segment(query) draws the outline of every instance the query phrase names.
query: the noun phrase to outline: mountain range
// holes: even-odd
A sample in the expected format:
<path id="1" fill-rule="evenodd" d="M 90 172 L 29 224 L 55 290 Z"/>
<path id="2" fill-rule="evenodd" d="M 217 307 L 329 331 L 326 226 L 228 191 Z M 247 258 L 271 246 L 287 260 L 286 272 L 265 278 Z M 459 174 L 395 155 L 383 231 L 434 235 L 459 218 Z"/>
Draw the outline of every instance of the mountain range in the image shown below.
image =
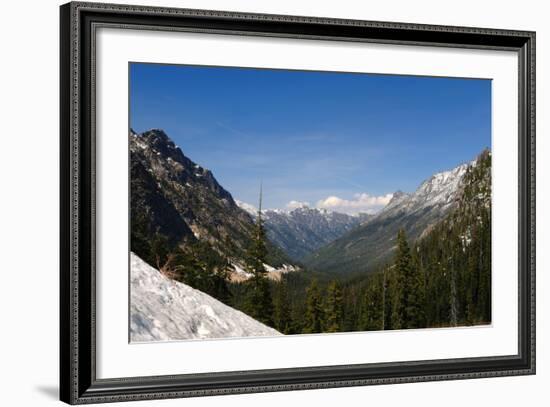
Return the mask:
<path id="1" fill-rule="evenodd" d="M 129 132 L 130 168 L 130 297 L 130 337 L 132 342 L 330 332 L 488 324 L 491 320 L 491 154 L 487 149 L 472 161 L 430 176 L 412 193 L 396 191 L 387 205 L 376 214 L 351 215 L 303 206 L 289 210 L 259 209 L 235 199 L 216 179 L 212 172 L 191 160 L 163 131 L 157 129 L 138 134 Z M 414 302 L 404 308 L 404 297 Z M 266 273 L 259 274 L 261 263 Z"/>
<path id="2" fill-rule="evenodd" d="M 305 205 L 289 210 L 268 209 L 262 211 L 262 217 L 269 239 L 283 250 L 292 259 L 299 262 L 319 248 L 331 242 L 370 219 L 373 215 L 362 213 L 354 216 L 342 213 L 316 208 L 311 208 Z M 257 209 L 251 205 L 237 200 L 237 204 L 256 218 L 257 214 Z"/>
<path id="3" fill-rule="evenodd" d="M 132 249 L 143 258 L 147 258 L 140 248 L 141 240 L 153 240 L 156 235 L 166 236 L 171 245 L 185 247 L 200 242 L 216 255 L 227 259 L 234 267 L 233 280 L 240 281 L 249 277 L 245 270 L 247 252 L 256 229 L 257 210 L 251 205 L 235 200 L 230 193 L 219 184 L 211 171 L 200 166 L 187 157 L 162 130 L 155 129 L 139 134 L 131 131 L 129 135 L 131 174 L 130 188 L 131 195 Z M 355 216 L 304 206 L 287 211 L 279 210 L 261 210 L 268 237 L 268 269 L 272 278 L 280 278 L 277 274 L 298 270 L 297 264 L 305 265 L 308 269 L 327 272 L 350 273 L 368 271 L 388 260 L 393 252 L 398 230 L 403 229 L 411 241 L 424 236 L 456 206 L 462 190 L 462 179 L 469 168 L 476 165 L 476 159 L 450 170 L 434 174 L 426 180 L 412 193 L 395 192 L 390 202 L 375 215 L 361 214 Z"/>
<path id="4" fill-rule="evenodd" d="M 304 260 L 305 265 L 318 271 L 342 272 L 351 273 L 355 272 L 370 271 L 375 267 L 388 261 L 396 247 L 396 237 L 399 230 L 403 228 L 409 240 L 414 241 L 423 237 L 437 224 L 443 220 L 452 209 L 457 207 L 462 194 L 464 176 L 470 168 L 475 167 L 477 162 L 489 153 L 487 149 L 476 159 L 468 163 L 462 164 L 451 170 L 434 174 L 426 180 L 412 193 L 396 192 L 389 203 L 378 213 L 366 222 L 313 253 Z"/>

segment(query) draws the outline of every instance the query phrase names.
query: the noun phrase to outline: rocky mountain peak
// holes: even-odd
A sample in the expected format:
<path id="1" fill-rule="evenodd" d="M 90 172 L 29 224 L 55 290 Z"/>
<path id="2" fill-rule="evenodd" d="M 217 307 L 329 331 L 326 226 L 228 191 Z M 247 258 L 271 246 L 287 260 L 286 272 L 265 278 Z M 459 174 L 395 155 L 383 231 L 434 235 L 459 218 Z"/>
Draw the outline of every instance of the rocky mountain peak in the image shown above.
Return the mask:
<path id="1" fill-rule="evenodd" d="M 382 208 L 381 212 L 386 211 L 397 206 L 402 202 L 408 198 L 411 195 L 400 190 L 397 190 L 397 191 L 393 193 L 392 197 L 388 204 L 383 208 Z"/>
<path id="2" fill-rule="evenodd" d="M 456 202 L 457 194 L 459 190 L 460 183 L 468 167 L 475 164 L 475 159 L 474 161 L 460 165 L 450 170 L 441 172 L 434 174 L 420 184 L 420 186 L 412 193 L 407 193 L 400 191 L 396 191 L 387 206 L 382 209 L 374 218 L 383 219 L 393 217 L 400 213 L 412 213 L 425 211 L 430 208 L 444 212 Z"/>
<path id="3" fill-rule="evenodd" d="M 151 153 L 160 156 L 165 159 L 171 158 L 170 159 L 181 162 L 183 164 L 190 164 L 190 160 L 186 158 L 181 150 L 168 136 L 162 129 L 152 129 L 140 134 L 136 133 L 132 130 L 130 131 L 131 144 L 142 149 L 149 149 Z"/>
<path id="4" fill-rule="evenodd" d="M 305 261 L 306 265 L 323 271 L 335 269 L 358 271 L 368 269 L 387 260 L 395 246 L 395 237 L 400 229 L 404 229 L 409 239 L 415 240 L 427 230 L 442 220 L 454 208 L 458 206 L 463 194 L 463 180 L 466 174 L 480 162 L 483 153 L 473 161 L 458 166 L 450 170 L 436 173 L 423 181 L 413 193 L 408 194 L 401 191 L 396 192 L 389 203 L 379 213 L 338 239 L 313 253 Z"/>
<path id="5" fill-rule="evenodd" d="M 139 230 L 142 235 L 133 240 L 151 240 L 157 234 L 165 236 L 171 244 L 186 247 L 199 242 L 214 256 L 226 257 L 243 264 L 256 228 L 251 217 L 237 205 L 230 193 L 219 184 L 211 172 L 184 155 L 182 151 L 162 130 L 154 129 L 140 134 L 130 131 L 129 140 L 131 158 L 130 179 L 131 207 L 132 223 L 140 225 L 131 231 Z M 268 242 L 268 259 L 273 266 L 279 266 L 288 259 L 280 250 Z M 138 255 L 145 256 L 136 249 Z"/>

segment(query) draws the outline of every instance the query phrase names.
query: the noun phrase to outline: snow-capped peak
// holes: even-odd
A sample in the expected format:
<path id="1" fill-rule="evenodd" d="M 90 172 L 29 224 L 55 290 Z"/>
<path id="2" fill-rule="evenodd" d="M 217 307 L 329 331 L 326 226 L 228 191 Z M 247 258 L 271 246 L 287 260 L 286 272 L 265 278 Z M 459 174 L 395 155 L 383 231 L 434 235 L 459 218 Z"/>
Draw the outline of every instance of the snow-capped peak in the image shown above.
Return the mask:
<path id="1" fill-rule="evenodd" d="M 382 211 L 387 210 L 396 206 L 397 206 L 405 200 L 411 195 L 400 190 L 398 190 L 392 194 L 392 198 L 386 206 L 386 207 L 382 208 Z"/>
<path id="2" fill-rule="evenodd" d="M 461 180 L 469 166 L 475 165 L 475 160 L 471 162 L 462 164 L 450 170 L 437 173 L 433 175 L 422 183 L 415 192 L 408 194 L 401 191 L 396 191 L 388 205 L 375 217 L 380 218 L 384 218 L 400 212 L 414 212 L 427 207 L 438 207 L 444 210 L 455 201 Z"/>
<path id="3" fill-rule="evenodd" d="M 458 188 L 460 182 L 468 167 L 474 163 L 465 163 L 451 170 L 434 174 L 432 177 L 422 183 L 413 196 L 420 200 L 425 202 L 426 205 L 431 205 L 441 203 L 445 204 L 449 203 L 451 198 L 453 198 Z"/>
<path id="4" fill-rule="evenodd" d="M 241 201 L 236 199 L 235 202 L 237 205 L 239 207 L 247 212 L 254 217 L 257 216 L 258 210 L 254 205 Z"/>

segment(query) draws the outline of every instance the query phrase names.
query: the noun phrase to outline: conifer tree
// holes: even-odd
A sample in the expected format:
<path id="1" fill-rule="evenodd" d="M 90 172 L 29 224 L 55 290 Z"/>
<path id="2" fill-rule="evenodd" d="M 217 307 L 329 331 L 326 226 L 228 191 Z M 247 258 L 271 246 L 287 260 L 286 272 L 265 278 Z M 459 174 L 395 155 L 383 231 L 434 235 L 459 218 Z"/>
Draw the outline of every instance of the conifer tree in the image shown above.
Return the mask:
<path id="1" fill-rule="evenodd" d="M 490 243 L 491 239 L 490 214 L 487 209 L 481 216 L 482 228 L 481 237 L 482 235 L 482 243 L 480 246 L 481 252 L 480 254 L 482 261 L 480 273 L 479 288 L 479 311 L 482 322 L 489 322 L 491 318 L 491 247 Z"/>
<path id="2" fill-rule="evenodd" d="M 252 278 L 249 280 L 251 284 L 251 292 L 248 307 L 249 313 L 252 317 L 269 326 L 273 326 L 273 303 L 269 283 L 266 276 L 267 272 L 264 265 L 266 261 L 267 254 L 266 237 L 265 229 L 263 225 L 262 214 L 261 210 L 262 204 L 262 189 L 260 185 L 260 193 L 258 214 L 255 234 L 248 254 L 248 271 L 252 274 Z"/>
<path id="3" fill-rule="evenodd" d="M 326 325 L 325 332 L 338 332 L 342 331 L 343 325 L 343 300 L 342 289 L 336 280 L 332 280 L 328 285 L 326 297 L 325 320 Z"/>
<path id="4" fill-rule="evenodd" d="M 382 325 L 381 329 L 391 329 L 392 311 L 392 278 L 393 274 L 389 267 L 385 267 L 382 272 Z"/>
<path id="5" fill-rule="evenodd" d="M 278 286 L 277 293 L 275 299 L 274 316 L 274 320 L 275 328 L 280 332 L 284 334 L 289 334 L 292 330 L 292 325 L 291 308 L 289 302 L 287 285 L 286 281 L 282 279 Z"/>
<path id="6" fill-rule="evenodd" d="M 450 310 L 450 325 L 456 327 L 458 324 L 458 293 L 457 284 L 458 286 L 457 277 L 457 273 L 454 266 L 453 256 L 451 256 L 449 260 L 448 278 L 450 289 L 450 300 L 449 304 Z"/>
<path id="7" fill-rule="evenodd" d="M 407 321 L 406 328 L 420 328 L 425 327 L 425 313 L 424 309 L 425 303 L 425 291 L 423 271 L 418 263 L 418 259 L 417 255 L 413 256 L 411 252 L 411 263 L 410 272 L 406 279 L 406 284 L 408 296 L 407 301 L 406 319 Z"/>
<path id="8" fill-rule="evenodd" d="M 222 262 L 213 269 L 212 278 L 212 288 L 213 296 L 217 299 L 227 304 L 231 301 L 231 294 L 227 282 L 229 278 L 229 275 L 232 269 L 231 264 L 226 257 Z"/>
<path id="9" fill-rule="evenodd" d="M 359 329 L 359 323 L 364 313 L 361 295 L 363 290 L 359 287 L 354 287 L 353 285 L 349 285 L 343 288 L 343 316 L 342 331 L 354 331 Z"/>
<path id="10" fill-rule="evenodd" d="M 406 327 L 407 299 L 408 299 L 407 284 L 407 278 L 411 271 L 411 259 L 409 247 L 405 237 L 405 233 L 402 229 L 398 231 L 397 240 L 397 251 L 393 267 L 394 267 L 395 277 L 393 287 L 392 306 L 392 329 L 402 329 Z"/>
<path id="11" fill-rule="evenodd" d="M 416 328 L 424 326 L 423 309 L 422 310 L 421 279 L 418 270 L 414 267 L 411 253 L 404 230 L 399 230 L 397 237 L 397 251 L 394 264 L 395 280 L 392 315 L 392 329 Z"/>
<path id="12" fill-rule="evenodd" d="M 385 293 L 384 286 L 384 273 L 380 273 L 373 276 L 367 281 L 369 282 L 364 297 L 364 306 L 363 317 L 361 323 L 362 330 L 383 330 L 385 325 L 384 320 L 384 297 Z"/>
<path id="13" fill-rule="evenodd" d="M 323 311 L 321 294 L 317 280 L 313 279 L 306 291 L 306 309 L 305 320 L 304 333 L 318 333 L 322 332 L 323 324 Z"/>

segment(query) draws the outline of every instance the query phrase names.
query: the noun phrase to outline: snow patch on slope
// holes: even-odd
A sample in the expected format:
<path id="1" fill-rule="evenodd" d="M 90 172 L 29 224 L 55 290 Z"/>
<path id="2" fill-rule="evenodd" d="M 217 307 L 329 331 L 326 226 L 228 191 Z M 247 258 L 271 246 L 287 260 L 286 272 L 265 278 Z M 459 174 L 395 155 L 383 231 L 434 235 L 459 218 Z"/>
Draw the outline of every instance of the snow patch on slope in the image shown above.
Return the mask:
<path id="1" fill-rule="evenodd" d="M 287 273 L 300 271 L 301 269 L 298 267 L 293 265 L 285 264 L 277 268 L 265 263 L 263 263 L 264 268 L 266 272 L 266 277 L 270 279 L 275 281 L 279 281 L 282 279 L 282 275 Z M 229 277 L 232 282 L 243 282 L 248 280 L 254 276 L 253 273 L 246 270 L 247 266 L 235 262 L 231 262 L 231 264 L 233 271 L 231 272 Z"/>
<path id="2" fill-rule="evenodd" d="M 281 335 L 279 332 L 257 321 L 243 313 L 226 305 L 206 294 L 179 282 L 169 279 L 157 270 L 150 266 L 133 253 L 131 253 L 131 283 L 130 320 L 130 338 L 132 342 L 166 341 L 173 340 L 194 339 Z"/>

